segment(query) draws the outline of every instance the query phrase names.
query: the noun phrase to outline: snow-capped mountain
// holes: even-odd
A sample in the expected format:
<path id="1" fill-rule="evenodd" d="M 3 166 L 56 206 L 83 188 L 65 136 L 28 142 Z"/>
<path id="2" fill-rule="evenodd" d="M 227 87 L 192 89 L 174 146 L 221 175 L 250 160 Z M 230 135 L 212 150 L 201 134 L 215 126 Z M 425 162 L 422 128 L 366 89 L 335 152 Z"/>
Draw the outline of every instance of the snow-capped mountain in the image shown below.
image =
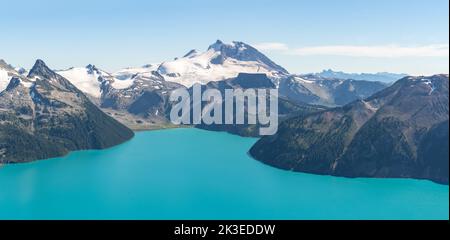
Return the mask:
<path id="1" fill-rule="evenodd" d="M 108 73 L 104 71 L 98 69 L 93 65 L 90 64 L 85 67 L 70 68 L 66 70 L 57 71 L 57 73 L 67 79 L 80 90 L 92 97 L 99 98 L 101 97 L 102 90 L 102 85 L 104 81 L 112 80 L 113 77 Z"/>
<path id="2" fill-rule="evenodd" d="M 82 68 L 73 68 L 57 72 L 68 79 L 78 88 L 95 99 L 100 99 L 100 107 L 110 107 L 114 106 L 121 109 L 142 94 L 143 90 L 156 90 L 163 89 L 167 91 L 173 89 L 174 84 L 179 84 L 186 87 L 190 87 L 195 83 L 205 84 L 209 82 L 220 81 L 233 78 L 242 73 L 251 73 L 266 74 L 280 89 L 280 93 L 297 102 L 326 105 L 330 106 L 343 105 L 354 100 L 364 98 L 386 87 L 384 83 L 353 80 L 345 80 L 348 78 L 331 78 L 322 76 L 322 74 L 345 74 L 340 72 L 326 71 L 319 74 L 297 75 L 290 75 L 287 70 L 273 62 L 267 57 L 251 46 L 242 42 L 235 41 L 229 44 L 218 40 L 203 52 L 192 50 L 180 58 L 158 64 L 151 64 L 140 67 L 134 67 L 126 68 L 111 74 L 98 69 L 92 65 Z M 364 77 L 369 74 L 363 74 L 359 77 Z M 115 99 L 113 105 L 110 99 Z M 137 79 L 141 83 L 136 83 Z M 165 89 L 166 85 L 170 89 Z"/>
<path id="3" fill-rule="evenodd" d="M 57 71 L 57 73 L 66 78 L 79 89 L 91 97 L 98 99 L 102 98 L 102 94 L 104 93 L 105 89 L 110 90 L 128 90 L 125 92 L 129 92 L 138 90 L 142 87 L 149 87 L 153 83 L 152 79 L 157 78 L 161 81 L 165 81 L 156 71 L 156 66 L 145 66 L 141 68 L 127 68 L 112 74 L 97 68 L 95 65 L 90 64 L 85 67 L 74 67 L 64 70 Z M 143 84 L 146 80 L 150 80 L 147 84 Z"/>
<path id="4" fill-rule="evenodd" d="M 0 69 L 0 91 L 3 91 L 7 86 L 9 82 L 10 78 L 8 72 L 2 69 Z"/>
<path id="5" fill-rule="evenodd" d="M 286 77 L 290 74 L 283 68 L 273 62 L 253 47 L 241 42 L 234 42 L 226 44 L 218 40 L 204 52 L 200 53 L 195 50 L 191 50 L 181 58 L 159 64 L 150 64 L 140 67 L 131 67 L 112 73 L 101 70 L 91 64 L 85 67 L 73 68 L 56 72 L 67 79 L 79 89 L 89 96 L 91 100 L 109 114 L 128 126 L 135 128 L 150 128 L 154 125 L 166 124 L 167 120 L 168 98 L 173 90 L 179 88 L 189 87 L 196 83 L 206 84 L 211 81 L 220 81 L 237 77 L 241 73 L 255 73 L 264 74 L 276 83 L 281 79 Z"/>
<path id="6" fill-rule="evenodd" d="M 84 149 L 97 149 L 112 146 L 127 140 L 133 136 L 133 132 L 112 118 L 108 116 L 94 105 L 84 94 L 66 79 L 48 68 L 43 61 L 38 60 L 26 77 L 2 61 L 0 68 L 3 72 L 7 72 L 9 80 L 7 87 L 0 92 L 0 163 L 21 162 L 64 155 L 69 151 Z"/>
<path id="7" fill-rule="evenodd" d="M 99 106 L 106 112 L 110 114 L 126 125 L 135 129 L 150 128 L 154 128 L 168 122 L 166 114 L 169 104 L 168 100 L 171 92 L 176 89 L 185 87 L 177 83 L 165 81 L 163 77 L 156 71 L 138 73 L 126 80 L 116 80 L 110 84 L 106 83 L 103 87 L 103 92 Z M 127 88 L 117 88 L 117 82 L 125 82 L 132 83 Z"/>
<path id="8" fill-rule="evenodd" d="M 6 89 L 10 81 L 13 76 L 18 76 L 20 75 L 13 67 L 8 64 L 2 59 L 0 59 L 0 92 Z"/>
<path id="9" fill-rule="evenodd" d="M 213 89 L 220 91 L 222 96 L 222 105 L 225 109 L 225 101 L 224 97 L 226 89 L 264 89 L 268 90 L 277 88 L 271 79 L 268 78 L 265 74 L 251 73 L 240 73 L 237 77 L 228 79 L 221 81 L 214 81 L 202 86 L 202 91 Z M 315 106 L 303 103 L 296 103 L 282 96 L 279 96 L 278 101 L 278 115 L 279 121 L 282 121 L 293 116 L 307 115 L 315 112 L 324 110 L 326 108 L 319 106 Z M 259 130 L 261 125 L 257 124 L 256 126 L 247 122 L 243 124 L 234 124 L 230 125 L 226 124 L 200 124 L 195 127 L 215 131 L 225 131 L 234 134 L 244 136 L 261 137 Z M 243 108 L 246 115 L 249 114 L 248 110 L 248 101 Z M 269 93 L 266 97 L 266 101 L 270 102 Z M 201 107 L 204 108 L 208 104 L 204 102 Z M 193 87 L 189 88 L 189 92 L 193 93 Z M 236 113 L 233 113 L 233 118 L 236 118 Z M 222 121 L 225 121 L 225 116 L 222 116 Z M 238 104 L 235 99 L 234 104 Z M 194 114 L 191 110 L 191 116 Z M 259 96 L 257 92 L 255 96 Z"/>
<path id="10" fill-rule="evenodd" d="M 137 71 L 137 69 L 133 69 L 137 73 L 129 74 L 128 75 L 124 72 L 121 72 L 122 74 L 113 75 L 109 73 L 98 68 L 91 64 L 90 64 L 85 67 L 70 68 L 66 70 L 57 71 L 57 73 L 69 80 L 73 84 L 79 89 L 93 98 L 100 99 L 104 90 L 106 86 L 118 90 L 126 89 L 130 88 L 133 84 L 135 80 L 138 75 L 151 75 L 151 72 Z"/>
<path id="11" fill-rule="evenodd" d="M 270 78 L 275 79 L 279 79 L 289 74 L 286 69 L 276 64 L 257 50 L 251 46 L 242 42 L 234 42 L 227 44 L 217 40 L 214 44 L 210 45 L 205 52 L 200 52 L 192 50 L 182 57 L 174 60 L 161 63 L 157 70 L 166 80 L 178 83 L 188 87 L 192 86 L 195 83 L 205 84 L 211 81 L 218 81 L 235 77 L 240 73 L 264 73 Z"/>
<path id="12" fill-rule="evenodd" d="M 163 76 L 156 71 L 157 65 L 148 65 L 138 68 L 127 68 L 112 74 L 99 69 L 90 63 L 87 67 L 75 68 L 71 68 L 57 72 L 66 78 L 79 89 L 88 95 L 92 101 L 104 111 L 128 126 L 134 128 L 151 128 L 155 125 L 166 124 L 167 120 L 165 115 L 168 99 L 172 90 L 185 86 L 172 82 L 166 81 Z"/>
<path id="13" fill-rule="evenodd" d="M 141 67 L 131 67 L 122 69 L 112 74 L 114 78 L 124 81 L 125 80 L 129 80 L 136 76 L 138 74 L 149 74 L 154 71 L 156 71 L 159 66 L 159 64 L 148 64 Z"/>
<path id="14" fill-rule="evenodd" d="M 8 64 L 2 59 L 0 59 L 0 92 L 1 92 L 6 89 L 10 82 L 13 77 L 20 78 L 24 79 L 24 78 L 28 72 L 23 68 L 15 68 L 12 66 Z"/>
<path id="15" fill-rule="evenodd" d="M 268 77 L 280 91 L 280 95 L 297 104 L 317 104 L 329 106 L 339 106 L 355 100 L 365 98 L 387 86 L 378 82 L 373 82 L 327 78 L 317 74 L 303 75 L 293 75 L 251 46 L 242 42 L 225 43 L 218 40 L 202 52 L 193 49 L 180 58 L 158 64 L 150 64 L 139 67 L 129 67 L 112 73 L 102 70 L 91 64 L 84 67 L 78 67 L 55 71 L 84 93 L 93 102 L 104 111 L 129 127 L 136 129 L 157 128 L 168 123 L 167 112 L 170 107 L 168 101 L 171 91 L 178 88 L 189 88 L 195 83 L 204 84 L 226 81 L 237 77 L 241 74 L 254 74 L 267 77 L 253 77 L 251 82 L 244 83 L 245 86 L 256 88 L 262 84 Z M 3 69 L 9 69 L 0 71 L 0 90 L 6 88 L 10 81 L 12 73 L 22 76 L 28 72 L 23 69 L 15 69 L 5 63 Z"/>
<path id="16" fill-rule="evenodd" d="M 0 59 L 0 92 L 1 92 L 6 89 L 10 81 L 13 77 L 18 77 L 22 76 L 24 77 L 28 74 L 27 70 L 21 67 L 16 67 L 16 68 L 7 63 L 2 59 Z"/>

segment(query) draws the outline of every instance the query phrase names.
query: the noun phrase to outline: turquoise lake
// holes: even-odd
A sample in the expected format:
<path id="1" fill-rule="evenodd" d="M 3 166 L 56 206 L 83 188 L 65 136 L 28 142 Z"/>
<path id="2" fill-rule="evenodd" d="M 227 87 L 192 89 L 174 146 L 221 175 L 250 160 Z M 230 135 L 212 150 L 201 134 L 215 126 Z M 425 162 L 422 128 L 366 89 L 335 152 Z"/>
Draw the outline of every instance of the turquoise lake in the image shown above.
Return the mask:
<path id="1" fill-rule="evenodd" d="M 276 219 L 449 219 L 449 187 L 428 181 L 405 179 L 352 179 L 288 172 L 265 165 L 248 156 L 247 151 L 257 139 L 195 129 L 175 129 L 136 133 L 135 139 L 107 150 L 74 152 L 65 157 L 23 164 L 0 167 L 0 219 Z"/>

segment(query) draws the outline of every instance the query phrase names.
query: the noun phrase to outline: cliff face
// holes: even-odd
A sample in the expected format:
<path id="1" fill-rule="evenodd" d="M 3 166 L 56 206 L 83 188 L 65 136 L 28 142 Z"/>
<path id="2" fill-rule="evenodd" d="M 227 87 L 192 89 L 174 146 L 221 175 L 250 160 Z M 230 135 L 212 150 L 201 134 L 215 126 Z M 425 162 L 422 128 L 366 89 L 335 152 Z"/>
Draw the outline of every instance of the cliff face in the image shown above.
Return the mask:
<path id="1" fill-rule="evenodd" d="M 351 177 L 380 177 L 429 179 L 436 182 L 448 184 L 449 180 L 448 150 L 449 92 L 449 80 L 448 75 L 436 75 L 429 77 L 407 77 L 400 80 L 393 85 L 364 100 L 356 101 L 345 106 L 306 116 L 293 118 L 282 123 L 277 134 L 273 136 L 264 137 L 254 145 L 250 151 L 252 156 L 261 161 L 280 168 L 303 172 Z"/>
<path id="2" fill-rule="evenodd" d="M 0 93 L 0 163 L 16 163 L 61 156 L 73 150 L 94 149 L 100 149 L 110 147 L 126 141 L 133 137 L 133 132 L 126 127 L 104 113 L 100 110 L 79 90 L 67 80 L 49 69 L 42 60 L 38 60 L 27 77 L 19 74 L 12 69 L 8 69 L 8 73 L 11 79 L 6 89 Z"/>

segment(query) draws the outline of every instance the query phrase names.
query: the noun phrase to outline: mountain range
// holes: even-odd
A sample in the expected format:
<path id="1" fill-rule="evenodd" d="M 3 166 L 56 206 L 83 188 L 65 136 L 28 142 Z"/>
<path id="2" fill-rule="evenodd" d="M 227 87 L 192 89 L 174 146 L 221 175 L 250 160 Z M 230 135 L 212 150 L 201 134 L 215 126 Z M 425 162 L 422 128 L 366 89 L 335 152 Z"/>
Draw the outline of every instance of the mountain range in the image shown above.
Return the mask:
<path id="1" fill-rule="evenodd" d="M 100 149 L 113 146 L 128 140 L 133 137 L 133 132 L 126 127 L 107 115 L 96 106 L 79 90 L 67 80 L 48 68 L 42 60 L 37 61 L 26 77 L 4 62 L 0 62 L 0 69 L 10 80 L 7 86 L 0 94 L 0 163 L 10 163 L 23 162 L 60 156 L 74 150 L 93 149 Z"/>
<path id="2" fill-rule="evenodd" d="M 377 93 L 366 99 L 353 102 L 342 107 L 335 108 L 305 116 L 294 117 L 281 123 L 277 134 L 261 138 L 250 150 L 251 155 L 263 162 L 284 169 L 319 174 L 325 174 L 349 177 L 394 177 L 431 179 L 436 182 L 448 184 L 449 178 L 449 147 L 448 143 L 449 135 L 449 75 L 436 75 L 429 77 L 405 77 L 389 87 Z"/>
<path id="3" fill-rule="evenodd" d="M 393 83 L 398 80 L 402 78 L 407 76 L 407 74 L 400 73 L 390 73 L 386 72 L 372 73 L 347 73 L 340 71 L 334 71 L 330 69 L 317 73 L 307 74 L 308 75 L 312 76 L 328 78 L 347 79 L 357 80 L 376 81 L 387 83 Z"/>
<path id="4" fill-rule="evenodd" d="M 341 106 L 356 100 L 365 98 L 387 87 L 388 85 L 381 82 L 361 80 L 331 78 L 327 78 L 311 75 L 292 75 L 280 81 L 279 88 L 280 94 L 297 103 L 305 103 L 329 106 Z"/>
<path id="5" fill-rule="evenodd" d="M 209 89 L 214 89 L 219 90 L 222 96 L 221 103 L 222 101 L 222 109 L 225 109 L 225 89 L 240 89 L 244 90 L 249 89 L 264 89 L 268 90 L 276 88 L 275 84 L 265 74 L 249 73 L 240 73 L 237 77 L 215 82 L 210 82 L 206 85 L 202 85 L 202 91 Z M 196 127 L 208 130 L 217 131 L 224 131 L 243 136 L 247 136 L 258 137 L 260 127 L 265 127 L 258 124 L 248 124 L 248 99 L 244 99 L 245 124 L 240 125 L 236 124 L 209 124 L 211 125 L 202 124 L 196 125 Z M 294 116 L 300 116 L 326 109 L 325 107 L 292 101 L 284 96 L 278 96 L 278 117 L 279 121 Z M 269 94 L 266 90 L 266 102 L 269 102 Z M 233 105 L 237 106 L 238 104 L 235 98 Z M 193 91 L 191 86 L 188 91 L 192 94 Z M 223 114 L 222 118 L 222 122 L 225 122 L 225 117 Z M 233 119 L 236 119 L 236 112 L 234 112 Z M 267 106 L 267 111 L 270 112 L 270 106 Z M 207 103 L 205 102 L 202 106 L 202 110 Z M 255 97 L 258 97 L 258 93 L 255 93 Z"/>
<path id="6" fill-rule="evenodd" d="M 280 97 L 299 105 L 308 104 L 330 106 L 340 106 L 355 100 L 365 98 L 387 86 L 386 83 L 321 77 L 312 75 L 299 75 L 291 74 L 285 69 L 251 46 L 242 42 L 233 42 L 228 44 L 218 40 L 202 52 L 193 49 L 182 57 L 156 64 L 148 64 L 141 67 L 132 67 L 120 70 L 114 73 L 104 71 L 91 64 L 86 66 L 57 71 L 57 73 L 66 78 L 89 97 L 92 101 L 104 111 L 132 129 L 150 129 L 171 127 L 168 115 L 171 106 L 168 102 L 168 97 L 171 91 L 177 88 L 188 88 L 197 83 L 205 85 L 211 82 L 226 81 L 236 77 L 241 73 L 259 74 L 262 82 L 267 76 L 273 83 L 275 88 L 279 88 Z"/>
<path id="7" fill-rule="evenodd" d="M 13 67 L 0 59 L 0 163 L 15 163 L 60 156 L 74 150 L 106 148 L 124 142 L 133 136 L 132 130 L 142 130 L 175 127 L 168 118 L 173 104 L 168 100 L 172 91 L 181 88 L 191 91 L 194 84 L 201 84 L 203 89 L 217 89 L 222 93 L 227 89 L 239 89 L 258 88 L 279 90 L 279 114 L 280 126 L 277 134 L 261 138 L 250 150 L 250 154 L 260 161 L 280 168 L 305 172 L 351 177 L 403 177 L 422 178 L 448 184 L 448 155 L 448 75 L 437 75 L 429 77 L 406 77 L 402 74 L 379 73 L 375 74 L 349 74 L 330 70 L 314 74 L 292 74 L 253 47 L 242 42 L 224 43 L 218 39 L 203 52 L 192 50 L 181 57 L 160 63 L 122 69 L 111 74 L 92 64 L 86 66 L 53 71 L 39 59 L 30 70 Z M 217 131 L 224 131 L 245 136 L 258 137 L 258 125 L 212 125 L 198 124 L 194 127 Z"/>
<path id="8" fill-rule="evenodd" d="M 272 79 L 279 79 L 289 74 L 284 68 L 276 64 L 263 54 L 251 46 L 242 42 L 234 42 L 227 44 L 217 40 L 214 44 L 210 45 L 205 52 L 197 52 L 197 50 L 191 50 L 181 58 L 177 58 L 173 61 L 163 62 L 158 66 L 157 71 L 167 79 L 165 80 L 179 83 L 189 87 L 196 83 L 205 84 L 211 81 L 216 81 L 236 77 L 238 73 L 263 73 L 267 75 Z"/>

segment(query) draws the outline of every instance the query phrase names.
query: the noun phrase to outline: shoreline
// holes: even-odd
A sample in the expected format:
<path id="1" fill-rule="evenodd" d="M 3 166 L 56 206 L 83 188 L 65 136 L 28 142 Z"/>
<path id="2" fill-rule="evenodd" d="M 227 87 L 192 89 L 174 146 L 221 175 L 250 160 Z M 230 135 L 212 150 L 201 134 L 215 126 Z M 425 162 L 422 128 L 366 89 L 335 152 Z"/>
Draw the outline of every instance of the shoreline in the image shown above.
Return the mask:
<path id="1" fill-rule="evenodd" d="M 340 175 L 327 174 L 313 173 L 300 171 L 296 171 L 279 167 L 274 165 L 269 164 L 254 157 L 247 150 L 246 155 L 252 160 L 269 167 L 283 171 L 295 173 L 299 173 L 320 176 L 326 176 L 339 178 L 350 179 L 397 179 L 412 180 L 427 181 L 435 184 L 449 187 L 449 184 L 435 181 L 425 178 L 398 177 L 370 177 L 364 176 L 356 177 L 352 177 Z M 0 169 L 8 165 L 15 165 L 31 163 L 43 161 L 50 160 L 57 158 L 65 157 L 73 153 L 81 151 L 99 151 L 117 147 L 130 141 L 136 136 L 134 134 L 130 139 L 118 144 L 104 148 L 98 149 L 82 149 L 70 151 L 60 156 L 34 160 L 21 162 L 5 163 L 0 163 Z M 248 137 L 242 136 L 225 131 L 215 131 L 199 128 L 197 128 L 193 125 L 173 125 L 171 126 L 158 128 L 140 129 L 130 129 L 134 132 L 132 133 L 147 132 L 164 130 L 181 129 L 195 129 L 215 133 L 223 133 L 228 134 L 239 137 L 246 138 L 250 138 Z"/>

